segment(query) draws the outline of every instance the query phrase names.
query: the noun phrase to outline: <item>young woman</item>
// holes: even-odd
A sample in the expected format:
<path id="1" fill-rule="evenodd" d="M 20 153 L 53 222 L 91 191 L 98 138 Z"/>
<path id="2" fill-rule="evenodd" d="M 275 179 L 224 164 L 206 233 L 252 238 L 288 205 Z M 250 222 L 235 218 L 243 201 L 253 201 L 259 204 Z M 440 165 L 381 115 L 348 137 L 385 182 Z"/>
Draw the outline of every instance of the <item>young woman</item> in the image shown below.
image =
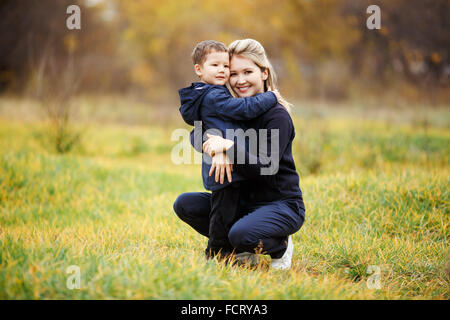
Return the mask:
<path id="1" fill-rule="evenodd" d="M 288 111 L 289 104 L 281 98 L 281 103 L 270 109 L 259 117 L 244 124 L 246 128 L 267 129 L 267 141 L 258 141 L 258 147 L 263 142 L 268 150 L 276 150 L 267 155 L 277 163 L 268 163 L 267 158 L 250 152 L 245 144 L 241 144 L 238 140 L 231 141 L 213 135 L 204 143 L 204 151 L 217 158 L 221 151 L 233 156 L 234 168 L 249 179 L 241 184 L 241 217 L 232 227 L 228 234 L 228 238 L 238 254 L 238 258 L 248 257 L 254 253 L 269 254 L 272 259 L 271 267 L 277 269 L 290 269 L 294 245 L 290 235 L 298 231 L 304 222 L 305 210 L 301 189 L 292 154 L 292 144 L 295 134 L 293 123 Z M 261 44 L 254 39 L 236 40 L 229 45 L 230 61 L 230 76 L 229 85 L 233 94 L 239 97 L 245 97 L 264 92 L 269 88 L 276 90 L 274 71 Z M 179 196 L 173 205 L 177 215 L 201 234 L 208 237 L 209 215 L 211 209 L 209 193 L 184 193 Z M 215 170 L 216 180 L 223 177 L 226 171 L 226 164 L 215 163 L 214 159 L 210 174 Z M 244 164 L 240 163 L 239 159 L 245 159 Z"/>

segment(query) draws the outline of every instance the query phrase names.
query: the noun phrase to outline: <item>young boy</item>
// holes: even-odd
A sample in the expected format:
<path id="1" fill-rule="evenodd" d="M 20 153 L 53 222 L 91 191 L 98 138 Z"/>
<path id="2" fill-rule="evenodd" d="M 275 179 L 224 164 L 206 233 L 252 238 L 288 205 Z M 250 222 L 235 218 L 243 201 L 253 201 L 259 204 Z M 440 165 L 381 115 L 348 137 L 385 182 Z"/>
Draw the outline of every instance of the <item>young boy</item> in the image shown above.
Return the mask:
<path id="1" fill-rule="evenodd" d="M 230 73 L 229 66 L 229 55 L 226 46 L 222 43 L 211 40 L 199 42 L 194 49 L 192 55 L 195 72 L 199 77 L 199 82 L 192 83 L 189 87 L 178 90 L 181 102 L 180 112 L 185 122 L 190 125 L 194 125 L 194 121 L 202 121 L 202 131 L 214 129 L 225 138 L 226 129 L 245 129 L 236 121 L 246 121 L 257 117 L 278 103 L 274 92 L 266 92 L 251 97 L 241 98 L 233 98 L 225 85 L 229 78 Z M 202 176 L 205 189 L 212 191 L 208 246 L 205 251 L 206 257 L 211 258 L 219 254 L 224 258 L 234 251 L 228 239 L 228 233 L 231 227 L 238 218 L 240 197 L 239 181 L 245 180 L 242 176 L 232 172 L 231 177 L 231 183 L 225 180 L 223 184 L 216 182 L 214 176 L 209 176 L 211 165 L 211 159 L 207 153 L 202 154 Z M 201 146 L 195 146 L 198 151 L 202 152 Z"/>

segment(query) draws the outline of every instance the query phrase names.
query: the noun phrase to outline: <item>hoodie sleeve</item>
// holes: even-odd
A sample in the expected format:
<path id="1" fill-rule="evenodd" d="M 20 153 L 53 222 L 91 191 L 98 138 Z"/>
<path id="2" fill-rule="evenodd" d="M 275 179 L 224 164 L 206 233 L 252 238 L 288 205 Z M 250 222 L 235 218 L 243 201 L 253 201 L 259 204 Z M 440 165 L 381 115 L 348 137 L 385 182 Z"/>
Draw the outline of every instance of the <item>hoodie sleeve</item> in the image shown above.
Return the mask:
<path id="1" fill-rule="evenodd" d="M 209 91 L 205 97 L 204 104 L 206 105 L 221 118 L 225 120 L 231 120 L 244 121 L 253 119 L 264 113 L 269 109 L 277 104 L 276 96 L 271 92 L 267 92 L 255 95 L 255 96 L 243 98 L 234 98 L 225 87 L 223 88 L 215 88 Z"/>

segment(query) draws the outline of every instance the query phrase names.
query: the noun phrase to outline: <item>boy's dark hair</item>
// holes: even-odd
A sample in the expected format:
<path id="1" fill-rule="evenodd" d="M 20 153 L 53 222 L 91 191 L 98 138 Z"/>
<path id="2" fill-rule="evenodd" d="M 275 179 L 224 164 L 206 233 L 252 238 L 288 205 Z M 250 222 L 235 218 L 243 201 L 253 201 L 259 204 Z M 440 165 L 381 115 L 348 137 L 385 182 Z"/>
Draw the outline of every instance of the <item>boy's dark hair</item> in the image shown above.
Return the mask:
<path id="1" fill-rule="evenodd" d="M 220 52 L 228 52 L 226 45 L 220 42 L 213 40 L 206 40 L 197 44 L 192 53 L 192 59 L 194 64 L 202 64 L 204 61 L 207 55 L 213 51 Z"/>

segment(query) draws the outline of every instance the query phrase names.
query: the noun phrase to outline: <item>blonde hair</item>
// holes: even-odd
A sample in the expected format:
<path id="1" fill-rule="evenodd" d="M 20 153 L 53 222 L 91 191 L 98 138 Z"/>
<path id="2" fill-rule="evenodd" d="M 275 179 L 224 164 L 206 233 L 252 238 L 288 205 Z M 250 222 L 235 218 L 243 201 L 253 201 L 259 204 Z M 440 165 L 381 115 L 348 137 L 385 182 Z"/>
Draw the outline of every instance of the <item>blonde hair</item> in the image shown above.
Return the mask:
<path id="1" fill-rule="evenodd" d="M 264 91 L 267 91 L 269 87 L 273 90 L 277 90 L 276 81 L 276 74 L 273 67 L 268 59 L 264 49 L 262 45 L 256 40 L 252 39 L 243 39 L 234 41 L 229 45 L 228 50 L 230 57 L 230 61 L 233 55 L 238 55 L 249 59 L 255 63 L 261 70 L 263 73 L 266 69 L 268 72 L 268 76 L 266 80 L 264 80 Z M 292 105 L 281 96 L 279 103 L 284 106 L 289 113 Z M 230 90 L 233 96 L 237 96 L 233 90 Z"/>

